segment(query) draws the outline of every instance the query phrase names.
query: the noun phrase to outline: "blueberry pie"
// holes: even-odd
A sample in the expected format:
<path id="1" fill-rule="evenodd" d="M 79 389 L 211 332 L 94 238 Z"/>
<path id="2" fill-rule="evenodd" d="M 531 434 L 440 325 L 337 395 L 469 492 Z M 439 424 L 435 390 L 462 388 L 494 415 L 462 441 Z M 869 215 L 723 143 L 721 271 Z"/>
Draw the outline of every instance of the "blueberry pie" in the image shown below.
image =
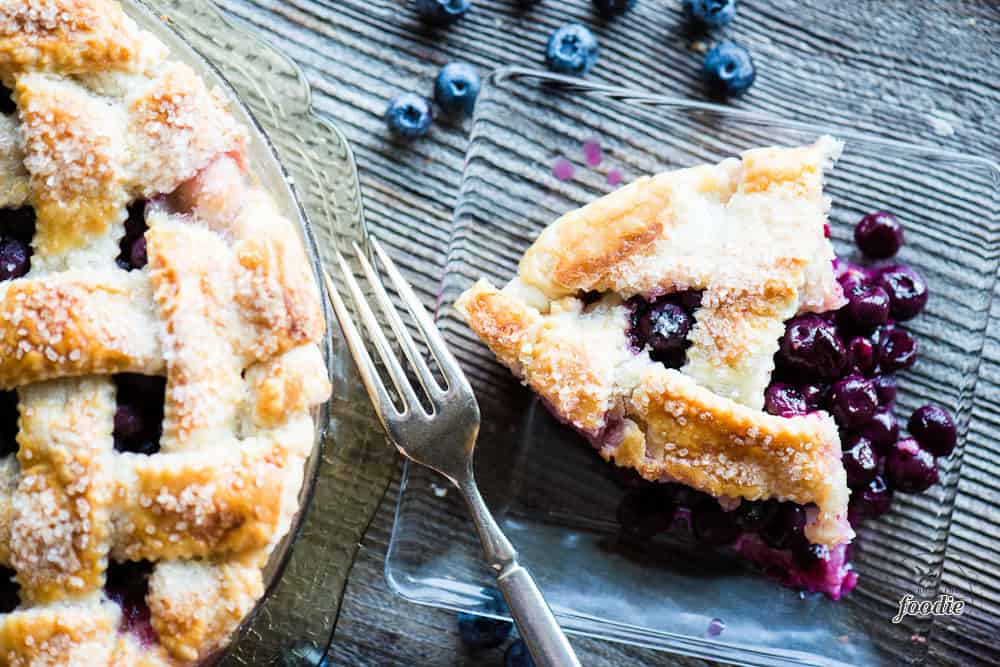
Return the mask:
<path id="1" fill-rule="evenodd" d="M 186 665 L 200 663 L 222 646 L 263 593 L 262 568 L 290 525 L 315 435 L 311 409 L 327 398 L 330 388 L 320 348 L 325 326 L 316 285 L 296 228 L 257 184 L 247 165 L 247 131 L 227 110 L 227 101 L 110 0 L 22 0 L 0 4 L 0 355 L 0 665 Z"/>

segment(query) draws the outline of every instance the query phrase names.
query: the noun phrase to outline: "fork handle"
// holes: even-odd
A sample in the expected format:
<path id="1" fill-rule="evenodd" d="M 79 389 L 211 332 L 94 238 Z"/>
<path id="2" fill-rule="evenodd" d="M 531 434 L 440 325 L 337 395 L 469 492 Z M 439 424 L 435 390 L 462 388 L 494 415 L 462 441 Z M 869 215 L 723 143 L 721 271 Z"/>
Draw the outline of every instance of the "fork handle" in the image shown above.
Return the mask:
<path id="1" fill-rule="evenodd" d="M 504 597 L 520 633 L 537 667 L 580 667 L 580 662 L 530 573 L 518 563 L 517 553 L 496 522 L 481 496 L 474 482 L 460 485 L 475 523 L 488 562 L 497 573 L 498 587 Z"/>

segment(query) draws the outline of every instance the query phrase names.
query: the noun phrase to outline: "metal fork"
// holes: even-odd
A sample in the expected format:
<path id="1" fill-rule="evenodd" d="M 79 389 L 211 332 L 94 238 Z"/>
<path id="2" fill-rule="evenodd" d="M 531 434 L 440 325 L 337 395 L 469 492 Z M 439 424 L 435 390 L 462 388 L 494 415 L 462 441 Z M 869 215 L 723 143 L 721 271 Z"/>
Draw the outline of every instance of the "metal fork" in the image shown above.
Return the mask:
<path id="1" fill-rule="evenodd" d="M 446 388 L 439 385 L 387 294 L 374 267 L 356 243 L 353 249 L 380 309 L 384 314 L 432 409 L 426 412 L 344 257 L 337 251 L 336 260 L 364 326 L 369 334 L 402 403 L 402 410 L 396 407 L 365 346 L 363 338 L 329 274 L 323 272 L 329 297 L 351 353 L 382 424 L 396 448 L 410 460 L 433 469 L 449 480 L 463 495 L 476 526 L 487 561 L 497 574 L 497 582 L 521 634 L 537 665 L 541 667 L 578 667 L 580 663 L 529 572 L 518 563 L 517 553 L 496 522 L 480 494 L 474 478 L 473 454 L 480 424 L 479 407 L 470 385 L 456 360 L 447 348 L 437 328 L 411 288 L 376 239 L 372 238 L 371 244 L 397 292 L 415 320 L 446 382 Z"/>

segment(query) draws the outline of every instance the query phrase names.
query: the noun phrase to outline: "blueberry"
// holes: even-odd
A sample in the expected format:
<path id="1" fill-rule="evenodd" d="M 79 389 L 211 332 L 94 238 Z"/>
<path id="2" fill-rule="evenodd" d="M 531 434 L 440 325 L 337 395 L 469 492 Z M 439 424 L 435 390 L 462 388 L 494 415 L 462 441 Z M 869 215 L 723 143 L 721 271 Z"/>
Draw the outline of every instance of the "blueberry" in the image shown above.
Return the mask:
<path id="1" fill-rule="evenodd" d="M 707 500 L 694 507 L 691 518 L 692 531 L 696 540 L 703 545 L 713 547 L 724 546 L 732 543 L 738 538 L 742 531 L 736 520 L 735 513 L 724 511 L 715 500 Z"/>
<path id="2" fill-rule="evenodd" d="M 686 291 L 676 292 L 670 296 L 691 314 L 692 314 L 702 306 L 703 290 L 684 290 Z"/>
<path id="3" fill-rule="evenodd" d="M 876 259 L 886 259 L 896 254 L 903 243 L 904 238 L 902 225 L 892 213 L 885 211 L 879 211 L 864 216 L 855 227 L 854 234 L 855 241 L 860 250 L 867 256 Z"/>
<path id="4" fill-rule="evenodd" d="M 683 0 L 682 7 L 687 19 L 699 27 L 708 28 L 717 28 L 729 23 L 735 17 L 737 6 L 737 0 Z"/>
<path id="5" fill-rule="evenodd" d="M 770 521 L 771 518 L 777 510 L 778 506 L 778 502 L 773 500 L 763 501 L 751 501 L 743 500 L 741 503 L 733 512 L 736 522 L 744 531 L 751 532 L 757 532 Z"/>
<path id="6" fill-rule="evenodd" d="M 546 51 L 546 59 L 549 69 L 562 74 L 583 75 L 587 73 L 597 60 L 599 48 L 597 39 L 588 28 L 580 24 L 567 24 L 553 31 L 548 41 Z"/>
<path id="7" fill-rule="evenodd" d="M 884 514 L 890 509 L 893 493 L 881 476 L 877 476 L 862 489 L 854 490 L 851 495 L 849 505 L 849 520 L 853 523 L 856 519 L 865 518 L 875 518 Z"/>
<path id="8" fill-rule="evenodd" d="M 24 276 L 30 268 L 30 250 L 27 244 L 20 240 L 11 237 L 0 240 L 0 281 L 10 280 Z"/>
<path id="9" fill-rule="evenodd" d="M 683 350 L 686 345 L 686 340 L 693 323 L 693 318 L 680 306 L 670 301 L 658 301 L 645 311 L 639 318 L 637 329 L 639 336 L 650 348 L 652 353 L 666 355 Z"/>
<path id="10" fill-rule="evenodd" d="M 470 115 L 474 108 L 475 102 L 480 90 L 481 83 L 479 75 L 473 66 L 463 62 L 453 62 L 442 67 L 435 80 L 435 100 L 444 113 Z"/>
<path id="11" fill-rule="evenodd" d="M 891 404 L 895 401 L 897 394 L 897 381 L 895 376 L 890 374 L 881 374 L 875 376 L 872 381 L 876 389 L 880 405 L 887 406 Z"/>
<path id="12" fill-rule="evenodd" d="M 927 404 L 914 411 L 908 421 L 907 427 L 911 435 L 920 445 L 924 449 L 936 456 L 949 456 L 953 451 L 957 443 L 957 430 L 951 415 L 945 409 L 935 405 Z"/>
<path id="13" fill-rule="evenodd" d="M 808 571 L 811 570 L 821 563 L 829 560 L 830 554 L 829 549 L 826 545 L 818 544 L 804 544 L 793 550 L 793 561 L 798 568 Z"/>
<path id="14" fill-rule="evenodd" d="M 852 445 L 842 452 L 842 462 L 846 473 L 848 486 L 853 489 L 860 488 L 868 484 L 877 474 L 878 461 L 871 443 L 865 437 L 857 437 L 848 442 Z"/>
<path id="15" fill-rule="evenodd" d="M 911 438 L 900 440 L 889 449 L 886 460 L 886 478 L 889 485 L 893 488 L 904 493 L 920 493 L 928 488 L 938 481 L 938 471 L 936 461 L 930 452 L 921 448 L 917 441 Z"/>
<path id="16" fill-rule="evenodd" d="M 838 282 L 846 294 L 854 290 L 866 289 L 871 284 L 871 273 L 864 268 L 837 257 L 835 268 L 835 275 Z"/>
<path id="17" fill-rule="evenodd" d="M 872 287 L 861 284 L 850 291 L 844 290 L 848 301 L 845 311 L 849 324 L 860 331 L 870 331 L 888 321 L 890 312 L 890 298 L 887 292 L 881 287 L 876 286 Z"/>
<path id="18" fill-rule="evenodd" d="M 884 268 L 879 272 L 878 283 L 888 294 L 890 301 L 890 312 L 892 317 L 899 321 L 905 321 L 911 319 L 924 309 L 928 298 L 928 290 L 927 285 L 920 273 L 911 267 L 903 265 L 894 265 Z"/>
<path id="19" fill-rule="evenodd" d="M 800 391 L 794 387 L 783 383 L 773 383 L 766 388 L 764 395 L 764 410 L 770 414 L 785 417 L 807 414 L 810 410 L 806 399 Z"/>
<path id="20" fill-rule="evenodd" d="M 146 240 L 144 236 L 140 236 L 132 242 L 129 252 L 129 264 L 132 269 L 141 269 L 148 263 Z"/>
<path id="21" fill-rule="evenodd" d="M 504 656 L 504 667 L 535 667 L 535 663 L 532 658 L 523 639 L 516 639 L 506 650 Z"/>
<path id="22" fill-rule="evenodd" d="M 18 430 L 18 423 L 19 413 L 17 405 L 18 399 L 16 391 L 0 391 L 0 457 L 4 457 L 17 452 L 18 448 L 16 437 Z"/>
<path id="23" fill-rule="evenodd" d="M 148 590 L 148 579 L 152 571 L 152 563 L 145 561 L 129 561 L 120 563 L 109 563 L 106 575 L 105 591 L 108 598 L 119 604 L 122 610 L 122 625 L 124 630 L 138 636 L 144 645 L 152 644 L 156 636 L 150 621 L 150 610 L 146 602 L 146 597 Z"/>
<path id="24" fill-rule="evenodd" d="M 824 404 L 829 393 L 830 386 L 822 383 L 808 383 L 800 386 L 799 391 L 807 403 L 809 410 L 817 410 Z"/>
<path id="25" fill-rule="evenodd" d="M 789 502 L 783 502 L 778 504 L 775 512 L 768 522 L 760 529 L 759 534 L 762 540 L 768 545 L 776 549 L 787 549 L 800 544 L 803 538 L 803 530 L 806 520 L 805 510 L 800 506 Z"/>
<path id="26" fill-rule="evenodd" d="M 898 440 L 899 432 L 898 422 L 890 407 L 880 407 L 869 421 L 861 425 L 858 429 L 858 434 L 868 439 L 877 450 L 884 452 Z"/>
<path id="27" fill-rule="evenodd" d="M 623 14 L 635 6 L 637 0 L 593 0 L 595 8 L 602 16 L 608 17 Z"/>
<path id="28" fill-rule="evenodd" d="M 629 492 L 622 499 L 617 508 L 617 518 L 625 536 L 647 539 L 670 528 L 674 517 L 675 507 L 671 486 L 657 484 Z"/>
<path id="29" fill-rule="evenodd" d="M 873 384 L 863 376 L 854 374 L 846 377 L 833 384 L 828 401 L 830 411 L 839 425 L 845 428 L 851 428 L 860 426 L 872 418 L 878 406 L 878 398 Z"/>
<path id="30" fill-rule="evenodd" d="M 876 340 L 879 350 L 879 366 L 881 371 L 890 373 L 911 366 L 916 362 L 919 350 L 917 341 L 905 330 L 890 324 L 879 329 Z"/>
<path id="31" fill-rule="evenodd" d="M 14 238 L 26 244 L 30 244 L 35 231 L 36 221 L 34 210 L 30 205 L 15 209 L 0 209 L 0 236 Z"/>
<path id="32" fill-rule="evenodd" d="M 464 643 L 471 648 L 478 649 L 492 648 L 498 646 L 505 641 L 512 631 L 513 624 L 509 621 L 495 619 L 468 612 L 458 612 L 456 616 L 459 634 Z M 484 604 L 485 611 L 500 614 L 507 614 L 507 608 L 500 593 L 493 589 L 482 589 L 489 599 Z"/>
<path id="33" fill-rule="evenodd" d="M 125 234 L 126 238 L 133 239 L 143 235 L 148 228 L 145 218 L 146 200 L 137 200 L 129 205 L 127 210 L 128 214 L 125 224 Z"/>
<path id="34" fill-rule="evenodd" d="M 471 0 L 416 0 L 417 11 L 425 21 L 433 25 L 445 26 L 453 23 L 463 16 L 471 7 Z"/>
<path id="35" fill-rule="evenodd" d="M 138 437 L 145 431 L 146 427 L 143 416 L 133 405 L 123 404 L 118 404 L 114 418 L 114 433 L 115 437 L 125 440 L 130 440 Z"/>
<path id="36" fill-rule="evenodd" d="M 423 96 L 413 93 L 403 93 L 391 99 L 385 113 L 385 118 L 391 132 L 400 138 L 413 138 L 425 135 L 429 130 L 432 120 L 432 110 L 429 101 Z"/>
<path id="37" fill-rule="evenodd" d="M 329 659 L 320 648 L 311 642 L 303 640 L 297 640 L 284 647 L 277 662 L 275 667 L 328 667 Z"/>
<path id="38" fill-rule="evenodd" d="M 0 566 L 0 614 L 5 614 L 14 611 L 20 605 L 19 593 L 20 587 L 15 580 L 15 571 L 5 566 Z"/>
<path id="39" fill-rule="evenodd" d="M 834 325 L 818 315 L 808 314 L 790 320 L 786 326 L 786 330 L 780 342 L 779 357 L 789 368 L 819 379 L 832 379 L 839 375 L 846 361 L 846 349 Z"/>
<path id="40" fill-rule="evenodd" d="M 723 97 L 735 97 L 743 94 L 753 85 L 756 75 L 756 71 L 754 63 L 747 49 L 742 46 L 730 41 L 723 41 L 707 52 L 703 64 L 702 73 L 710 92 L 715 95 Z"/>
<path id="41" fill-rule="evenodd" d="M 877 348 L 870 339 L 859 336 L 850 340 L 847 346 L 847 366 L 852 372 L 867 375 L 874 369 L 877 359 Z"/>

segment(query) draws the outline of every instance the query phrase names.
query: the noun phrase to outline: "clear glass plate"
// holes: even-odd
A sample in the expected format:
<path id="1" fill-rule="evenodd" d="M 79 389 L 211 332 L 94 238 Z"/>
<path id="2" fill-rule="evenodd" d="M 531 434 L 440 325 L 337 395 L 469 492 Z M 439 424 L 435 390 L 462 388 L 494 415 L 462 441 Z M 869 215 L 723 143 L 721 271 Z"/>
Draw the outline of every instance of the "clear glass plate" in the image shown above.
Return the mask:
<path id="1" fill-rule="evenodd" d="M 477 392 L 484 418 L 475 467 L 486 498 L 565 627 L 573 632 L 741 664 L 911 664 L 926 660 L 934 639 L 931 618 L 908 618 L 898 625 L 890 622 L 904 593 L 934 598 L 939 589 L 962 458 L 962 445 L 942 466 L 940 484 L 918 497 L 897 494 L 889 515 L 863 526 L 852 555 L 861 583 L 841 602 L 784 589 L 737 562 L 663 538 L 641 554 L 617 548 L 615 510 L 624 492 L 606 465 L 582 439 L 556 423 L 524 387 L 520 386 L 452 312 L 451 303 L 476 279 L 484 276 L 501 286 L 515 274 L 519 256 L 549 222 L 611 190 L 606 174 L 619 168 L 627 181 L 643 174 L 719 160 L 758 145 L 810 143 L 826 132 L 847 140 L 846 150 L 829 180 L 832 234 L 840 255 L 852 253 L 852 226 L 864 213 L 883 208 L 896 212 L 907 225 L 907 242 L 899 259 L 922 270 L 933 290 L 926 312 L 907 325 L 920 340 L 922 355 L 918 365 L 901 375 L 897 415 L 904 420 L 914 408 L 933 399 L 955 414 L 963 442 L 968 429 L 1000 250 L 997 190 L 1000 170 L 988 160 L 873 138 L 842 127 L 818 127 L 716 106 L 594 84 L 520 69 L 505 69 L 490 75 L 479 97 L 440 298 L 439 322 Z M 462 505 L 431 472 L 411 465 L 406 470 L 385 574 L 394 589 L 410 601 L 483 613 L 482 587 L 494 585 Z M 563 183 L 552 175 L 553 161 L 561 155 L 576 163 L 576 177 Z M 594 137 L 603 147 L 601 166 L 585 166 L 581 144 Z M 719 617 L 727 629 L 717 639 L 706 636 L 710 620 Z M 990 646 L 989 624 L 968 631 Z"/>
<path id="2" fill-rule="evenodd" d="M 210 2 L 202 0 L 122 0 L 127 12 L 171 47 L 174 56 L 190 64 L 212 84 L 217 85 L 234 100 L 231 109 L 252 131 L 250 154 L 254 172 L 290 219 L 298 220 L 317 277 L 329 247 L 354 240 L 363 242 L 366 234 L 355 162 L 345 138 L 333 125 L 312 113 L 310 90 L 302 73 L 292 61 L 255 37 L 230 25 Z M 289 536 L 275 552 L 265 574 L 269 590 L 226 651 L 216 659 L 219 665 L 272 665 L 292 640 L 306 640 L 326 652 L 346 579 L 361 537 L 387 485 L 395 453 L 385 445 L 342 339 L 334 325 L 325 343 L 333 384 L 333 399 L 315 415 L 321 437 L 311 457 L 301 498 L 303 507 Z"/>

